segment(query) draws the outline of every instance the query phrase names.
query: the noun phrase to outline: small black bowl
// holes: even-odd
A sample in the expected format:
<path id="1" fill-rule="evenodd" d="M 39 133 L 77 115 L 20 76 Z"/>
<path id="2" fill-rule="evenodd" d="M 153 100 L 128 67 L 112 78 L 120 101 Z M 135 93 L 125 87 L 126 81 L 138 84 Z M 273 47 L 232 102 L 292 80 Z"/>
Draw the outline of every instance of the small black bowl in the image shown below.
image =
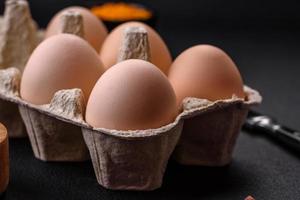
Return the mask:
<path id="1" fill-rule="evenodd" d="M 109 31 L 110 31 L 120 24 L 131 21 L 135 21 L 142 22 L 150 26 L 155 29 L 156 28 L 157 20 L 157 12 L 153 9 L 148 6 L 147 6 L 137 3 L 131 2 L 133 3 L 123 2 L 129 5 L 133 5 L 137 7 L 143 8 L 143 9 L 147 10 L 152 13 L 151 17 L 147 19 L 133 19 L 127 20 L 113 21 L 109 21 L 101 19 L 101 20 L 106 26 L 108 30 Z M 100 6 L 110 2 L 100 3 L 96 1 L 90 0 L 85 3 L 85 6 L 89 8 L 90 9 L 95 6 Z M 111 2 L 114 3 L 116 2 Z"/>

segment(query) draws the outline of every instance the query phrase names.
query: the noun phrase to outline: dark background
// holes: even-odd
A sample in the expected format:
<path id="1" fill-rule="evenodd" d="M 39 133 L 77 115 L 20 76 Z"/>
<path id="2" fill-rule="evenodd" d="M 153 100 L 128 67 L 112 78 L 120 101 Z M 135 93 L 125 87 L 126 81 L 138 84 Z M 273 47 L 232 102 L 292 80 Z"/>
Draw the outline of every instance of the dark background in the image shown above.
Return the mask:
<path id="1" fill-rule="evenodd" d="M 165 24 L 169 24 L 174 19 L 173 25 L 177 21 L 181 25 L 187 22 L 191 25 L 201 26 L 205 23 L 228 23 L 237 27 L 247 24 L 258 25 L 286 25 L 299 26 L 299 21 L 300 17 L 299 12 L 300 6 L 298 1 L 286 0 L 251 0 L 246 1 L 240 0 L 179 0 L 136 0 L 131 1 L 125 0 L 125 2 L 136 2 L 145 4 L 152 7 L 160 13 L 160 23 Z M 83 6 L 99 2 L 108 2 L 104 0 L 49 0 L 45 1 L 37 0 L 29 0 L 32 10 L 33 17 L 38 21 L 41 26 L 45 26 L 54 14 L 61 9 L 67 6 L 74 5 L 83 5 Z M 3 9 L 4 0 L 1 0 L 1 12 Z"/>
<path id="2" fill-rule="evenodd" d="M 264 98 L 263 104 L 257 110 L 277 118 L 284 124 L 300 130 L 300 46 L 300 7 L 298 1 L 254 0 L 250 1 L 234 0 L 183 0 L 179 1 L 169 0 L 139 1 L 155 9 L 159 15 L 157 29 L 168 45 L 174 57 L 187 48 L 193 45 L 206 43 L 217 45 L 230 54 L 238 66 L 246 84 L 260 91 Z M 163 188 L 152 192 L 123 192 L 106 190 L 97 184 L 90 162 L 80 163 L 44 163 L 34 158 L 29 143 L 26 139 L 20 140 L 10 140 L 11 162 L 11 178 L 6 199 L 217 199 L 240 200 L 250 194 L 258 199 L 287 200 L 295 200 L 300 199 L 300 155 L 261 135 L 242 131 L 235 150 L 232 165 L 222 168 L 184 167 L 171 161 L 166 172 Z M 62 8 L 71 5 L 87 5 L 96 1 L 80 0 L 50 0 L 46 1 L 36 0 L 30 0 L 33 18 L 44 28 L 53 14 Z M 0 10 L 3 10 L 3 0 L 1 0 Z"/>

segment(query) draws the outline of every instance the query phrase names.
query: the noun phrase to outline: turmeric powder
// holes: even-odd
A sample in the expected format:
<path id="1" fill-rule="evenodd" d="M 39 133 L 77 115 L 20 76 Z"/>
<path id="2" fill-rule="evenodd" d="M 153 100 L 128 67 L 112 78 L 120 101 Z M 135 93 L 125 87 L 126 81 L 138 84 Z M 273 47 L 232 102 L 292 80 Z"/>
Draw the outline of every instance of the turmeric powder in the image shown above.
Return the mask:
<path id="1" fill-rule="evenodd" d="M 149 10 L 140 6 L 133 4 L 129 4 L 121 2 L 115 3 L 109 2 L 111 3 L 106 3 L 100 6 L 95 6 L 91 8 L 92 14 L 93 12 L 96 16 L 105 21 L 119 21 L 138 20 L 146 20 L 151 18 L 153 13 Z"/>

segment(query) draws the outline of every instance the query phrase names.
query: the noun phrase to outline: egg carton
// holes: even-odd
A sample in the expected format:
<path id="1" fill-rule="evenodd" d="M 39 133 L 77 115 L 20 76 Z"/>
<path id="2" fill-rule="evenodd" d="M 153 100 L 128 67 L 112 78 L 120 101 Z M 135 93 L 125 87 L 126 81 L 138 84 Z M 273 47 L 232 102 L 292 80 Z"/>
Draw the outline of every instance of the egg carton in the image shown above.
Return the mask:
<path id="1" fill-rule="evenodd" d="M 43 31 L 39 30 L 35 22 L 31 17 L 30 9 L 27 1 L 21 0 L 7 0 L 5 3 L 5 11 L 3 16 L 0 16 L 0 70 L 9 67 L 16 67 L 22 71 L 24 67 L 34 48 L 39 44 L 43 37 Z M 0 100 L 0 120 L 7 128 L 9 133 L 9 137 L 26 137 L 26 132 L 24 126 L 18 111 L 18 107 L 16 105 L 6 101 Z"/>
<path id="2" fill-rule="evenodd" d="M 178 143 L 174 156 L 179 162 L 186 164 L 215 165 L 223 165 L 230 162 L 233 147 L 249 107 L 260 102 L 262 97 L 255 91 L 245 86 L 246 100 L 235 98 L 213 102 L 203 99 L 187 98 L 184 102 L 184 111 L 178 115 L 174 122 L 157 129 L 126 131 L 110 130 L 102 128 L 93 128 L 84 121 L 84 112 L 83 95 L 80 89 L 61 90 L 55 94 L 50 104 L 38 106 L 29 103 L 21 99 L 19 95 L 19 86 L 20 74 L 16 68 L 10 68 L 5 70 L 0 70 L 0 99 L 9 102 L 18 106 L 26 126 L 34 154 L 37 158 L 46 161 L 81 161 L 89 158 L 89 149 L 98 182 L 104 187 L 112 189 L 141 190 L 152 190 L 161 186 L 163 176 L 168 160 Z"/>
<path id="3" fill-rule="evenodd" d="M 37 158 L 46 161 L 79 161 L 89 159 L 88 148 L 90 152 L 98 182 L 104 187 L 112 189 L 149 190 L 155 189 L 161 186 L 162 182 L 162 178 L 169 158 L 177 143 L 182 129 L 183 122 L 179 116 L 173 123 L 158 129 L 136 131 L 122 131 L 93 128 L 83 121 L 83 115 L 84 111 L 83 100 L 83 95 L 81 89 L 62 90 L 57 92 L 54 96 L 50 104 L 39 106 L 33 105 L 21 99 L 19 95 L 18 80 L 20 80 L 19 74 L 17 68 L 10 68 L 5 70 L 0 70 L 0 77 L 6 79 L 3 81 L 11 83 L 11 85 L 5 84 L 6 92 L 1 91 L 0 99 L 17 105 L 19 109 L 26 126 L 34 154 Z M 0 79 L 1 84 L 4 79 Z"/>
<path id="4" fill-rule="evenodd" d="M 183 110 L 172 123 L 157 129 L 121 131 L 101 128 L 93 128 L 84 121 L 84 107 L 82 90 L 78 89 L 61 90 L 55 94 L 50 104 L 38 106 L 29 103 L 21 99 L 19 94 L 21 75 L 20 70 L 12 67 L 0 71 L 0 108 L 7 112 L 7 118 L 0 113 L 0 119 L 4 118 L 11 127 L 18 127 L 22 122 L 19 116 L 20 114 L 25 124 L 35 157 L 44 161 L 82 161 L 91 158 L 97 179 L 100 185 L 110 189 L 133 190 L 153 190 L 161 186 L 167 163 L 172 153 L 174 159 L 183 164 L 216 166 L 225 165 L 230 162 L 235 142 L 250 106 L 260 103 L 262 99 L 258 92 L 245 86 L 246 99 L 240 99 L 234 96 L 230 99 L 213 102 L 204 99 L 186 98 L 183 103 Z M 125 31 L 123 43 L 119 57 L 119 61 L 131 58 L 135 58 L 147 60 L 151 59 L 147 31 L 139 26 Z M 82 37 L 82 21 L 77 13 L 68 13 L 65 18 L 65 31 Z M 1 107 L 1 103 L 13 107 Z"/>
<path id="5" fill-rule="evenodd" d="M 89 159 L 91 154 L 92 160 L 98 182 L 105 187 L 113 189 L 150 190 L 160 187 L 165 169 L 170 156 L 174 149 L 178 141 L 181 130 L 182 123 L 174 123 L 159 130 L 131 131 L 126 132 L 101 129 L 94 129 L 85 123 L 83 119 L 84 108 L 83 103 L 84 98 L 80 89 L 66 90 L 58 91 L 54 96 L 50 104 L 41 106 L 33 105 L 21 99 L 19 93 L 21 76 L 21 71 L 16 68 L 10 67 L 0 71 L 0 101 L 2 104 L 1 108 L 10 115 L 2 115 L 5 113 L 0 113 L 1 118 L 5 119 L 9 127 L 14 127 L 10 132 L 17 131 L 23 121 L 19 118 L 20 114 L 25 124 L 30 141 L 35 157 L 44 161 L 81 161 Z M 83 37 L 83 30 L 82 17 L 77 13 L 65 13 L 62 18 L 62 32 L 67 33 L 71 33 Z M 133 32 L 128 35 L 132 42 L 128 42 L 125 46 L 138 47 L 131 51 L 127 48 L 123 49 L 125 53 L 123 59 L 132 58 L 137 58 L 146 59 L 143 55 L 143 47 L 150 48 L 147 42 L 143 41 L 136 43 L 132 40 L 139 35 Z M 145 33 L 143 33 L 141 39 L 147 39 Z M 12 107 L 7 107 L 8 103 Z M 161 133 L 163 129 L 164 134 Z"/>
<path id="6" fill-rule="evenodd" d="M 37 24 L 32 18 L 28 2 L 25 0 L 6 0 L 5 5 L 5 11 L 3 16 L 0 16 L 0 69 L 5 69 L 11 67 L 16 67 L 22 72 L 26 63 L 35 47 L 44 39 L 44 30 L 38 28 Z M 19 113 L 18 106 L 8 101 L 4 101 L 0 99 L 0 121 L 7 127 L 10 138 L 16 138 L 27 137 L 27 135 L 24 124 Z M 61 32 L 74 34 L 83 37 L 83 28 L 82 17 L 79 13 L 67 12 L 62 15 L 61 26 Z"/>

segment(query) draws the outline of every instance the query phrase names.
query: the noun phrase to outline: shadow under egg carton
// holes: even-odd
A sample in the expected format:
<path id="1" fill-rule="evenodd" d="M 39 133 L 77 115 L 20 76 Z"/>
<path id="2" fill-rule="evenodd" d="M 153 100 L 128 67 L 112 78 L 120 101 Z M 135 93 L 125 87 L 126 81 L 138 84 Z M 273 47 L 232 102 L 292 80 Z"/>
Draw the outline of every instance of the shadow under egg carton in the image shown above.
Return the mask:
<path id="1" fill-rule="evenodd" d="M 80 89 L 60 90 L 54 96 L 50 104 L 38 106 L 26 102 L 19 97 L 19 86 L 20 74 L 16 68 L 11 68 L 4 70 L 0 70 L 0 100 L 19 107 L 20 112 L 25 124 L 35 156 L 39 159 L 46 161 L 80 161 L 89 159 L 89 151 L 98 182 L 105 188 L 123 190 L 154 190 L 161 186 L 167 163 L 172 153 L 174 158 L 182 164 L 190 164 L 216 166 L 228 164 L 231 159 L 232 152 L 235 142 L 250 106 L 261 102 L 261 96 L 255 91 L 245 86 L 246 100 L 235 98 L 213 102 L 206 100 L 187 97 L 184 101 L 184 111 L 178 115 L 174 122 L 157 129 L 126 131 L 109 130 L 102 128 L 93 128 L 84 121 L 84 112 L 83 95 Z"/>

